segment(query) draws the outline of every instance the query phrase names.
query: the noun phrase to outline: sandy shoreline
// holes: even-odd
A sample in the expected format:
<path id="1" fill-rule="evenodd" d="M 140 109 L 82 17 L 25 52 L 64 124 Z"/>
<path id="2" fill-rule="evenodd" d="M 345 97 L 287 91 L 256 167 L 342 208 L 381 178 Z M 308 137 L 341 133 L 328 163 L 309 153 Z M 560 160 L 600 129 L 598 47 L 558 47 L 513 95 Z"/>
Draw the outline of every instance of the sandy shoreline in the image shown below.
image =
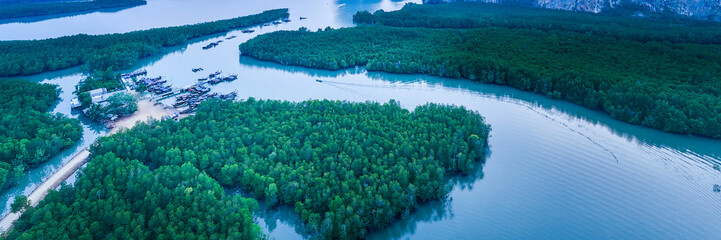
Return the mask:
<path id="1" fill-rule="evenodd" d="M 114 134 L 124 129 L 129 129 L 136 125 L 139 122 L 143 122 L 152 119 L 160 120 L 164 117 L 178 112 L 172 108 L 167 108 L 160 104 L 156 104 L 156 102 L 144 99 L 138 101 L 138 110 L 132 115 L 120 118 L 113 124 L 114 128 L 110 131 L 108 135 Z"/>

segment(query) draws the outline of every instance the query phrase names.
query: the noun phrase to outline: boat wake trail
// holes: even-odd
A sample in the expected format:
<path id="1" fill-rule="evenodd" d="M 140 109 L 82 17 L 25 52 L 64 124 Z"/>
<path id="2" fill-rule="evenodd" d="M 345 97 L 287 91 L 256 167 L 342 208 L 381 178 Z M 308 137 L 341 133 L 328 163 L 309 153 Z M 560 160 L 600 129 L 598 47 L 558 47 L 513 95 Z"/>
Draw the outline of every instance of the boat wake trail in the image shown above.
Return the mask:
<path id="1" fill-rule="evenodd" d="M 355 83 L 341 82 L 324 80 L 321 82 L 330 84 L 339 85 L 354 86 L 359 87 L 380 88 L 404 89 L 411 90 L 418 89 L 420 88 L 414 87 L 404 87 L 396 85 L 390 85 L 370 84 L 361 84 Z"/>
<path id="2" fill-rule="evenodd" d="M 534 112 L 542 116 L 551 121 L 559 124 L 563 126 L 572 132 L 576 133 L 587 139 L 588 141 L 597 146 L 602 150 L 603 150 L 609 153 L 618 164 L 619 161 L 617 157 L 611 150 L 595 141 L 588 136 L 577 130 L 571 127 L 567 124 L 559 121 L 554 118 L 531 107 L 531 106 L 527 104 L 517 103 L 513 103 L 524 107 L 525 107 L 533 112 Z"/>

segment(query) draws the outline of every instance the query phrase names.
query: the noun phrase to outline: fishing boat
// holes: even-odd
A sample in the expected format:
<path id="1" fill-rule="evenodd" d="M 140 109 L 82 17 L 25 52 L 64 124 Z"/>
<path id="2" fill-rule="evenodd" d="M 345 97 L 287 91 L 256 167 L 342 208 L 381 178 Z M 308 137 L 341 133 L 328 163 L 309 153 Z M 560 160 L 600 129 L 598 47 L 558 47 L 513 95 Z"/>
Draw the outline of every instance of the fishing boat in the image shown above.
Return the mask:
<path id="1" fill-rule="evenodd" d="M 166 80 L 156 80 L 154 81 L 146 82 L 147 87 L 148 86 L 152 86 L 165 83 L 168 81 Z"/>
<path id="2" fill-rule="evenodd" d="M 208 78 L 213 78 L 221 74 L 223 72 L 219 70 L 217 71 L 216 72 L 209 75 Z"/>
<path id="3" fill-rule="evenodd" d="M 207 78 L 201 78 L 197 79 L 197 81 L 205 81 L 209 79 Z"/>
<path id="4" fill-rule="evenodd" d="M 249 29 L 245 29 L 240 31 L 243 33 L 252 33 L 255 31 L 250 29 Z"/>
<path id="5" fill-rule="evenodd" d="M 234 75 L 228 75 L 230 76 L 224 77 L 221 79 L 224 81 L 233 81 L 237 79 L 238 78 L 236 74 L 232 74 Z"/>
<path id="6" fill-rule="evenodd" d="M 148 91 L 159 95 L 172 92 L 172 90 L 171 86 L 165 86 L 164 84 L 160 83 L 160 84 L 148 86 Z"/>
<path id="7" fill-rule="evenodd" d="M 218 98 L 222 100 L 232 100 L 236 98 L 237 96 L 237 91 L 233 91 L 235 92 L 232 92 L 228 94 L 223 95 L 219 95 Z"/>
<path id="8" fill-rule="evenodd" d="M 195 111 L 194 108 L 190 108 L 190 107 L 184 110 L 180 111 L 181 114 L 186 114 L 193 113 Z"/>
<path id="9" fill-rule="evenodd" d="M 314 80 L 317 82 L 324 82 L 322 80 L 318 79 Z"/>
<path id="10" fill-rule="evenodd" d="M 291 22 L 291 20 L 286 18 L 286 19 L 281 20 L 284 22 Z"/>
<path id="11" fill-rule="evenodd" d="M 194 72 L 198 72 L 204 70 L 203 68 L 195 68 L 191 70 Z"/>
<path id="12" fill-rule="evenodd" d="M 210 92 L 211 89 L 206 87 L 198 86 L 199 94 L 204 94 Z"/>
<path id="13" fill-rule="evenodd" d="M 227 37 L 226 40 L 228 40 L 236 38 L 236 36 L 229 36 L 231 37 Z"/>
<path id="14" fill-rule="evenodd" d="M 188 104 L 187 101 L 183 101 L 181 102 L 177 102 L 173 104 L 173 107 L 177 108 L 180 107 L 186 106 Z"/>
<path id="15" fill-rule="evenodd" d="M 173 90 L 169 87 L 162 87 L 164 88 L 159 88 L 156 92 L 156 94 L 162 94 L 169 93 Z"/>
<path id="16" fill-rule="evenodd" d="M 163 79 L 160 77 L 155 78 L 144 78 L 138 81 L 141 83 L 149 87 L 152 86 L 165 83 L 168 81 L 166 80 L 162 80 Z"/>
<path id="17" fill-rule="evenodd" d="M 217 84 L 221 82 L 223 82 L 223 78 L 217 77 L 215 78 L 213 78 L 207 81 L 211 84 Z"/>
<path id="18" fill-rule="evenodd" d="M 303 20 L 307 19 L 307 17 L 301 17 L 298 19 Z"/>
<path id="19" fill-rule="evenodd" d="M 215 42 L 211 43 L 203 47 L 204 50 L 207 50 L 216 46 L 220 43 L 218 42 Z"/>

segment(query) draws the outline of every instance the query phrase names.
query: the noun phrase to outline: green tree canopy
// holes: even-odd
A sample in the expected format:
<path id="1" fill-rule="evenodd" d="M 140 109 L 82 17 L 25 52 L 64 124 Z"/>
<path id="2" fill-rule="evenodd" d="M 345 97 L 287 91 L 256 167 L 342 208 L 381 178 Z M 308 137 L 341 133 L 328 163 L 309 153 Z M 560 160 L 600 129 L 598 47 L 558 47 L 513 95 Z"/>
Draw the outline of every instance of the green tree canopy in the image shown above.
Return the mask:
<path id="1" fill-rule="evenodd" d="M 187 238 L 201 229 L 218 238 L 225 239 L 223 224 L 247 222 L 232 218 L 225 222 L 232 209 L 243 209 L 242 200 L 231 202 L 219 186 L 242 189 L 243 195 L 265 200 L 269 206 L 282 205 L 293 207 L 313 235 L 318 238 L 337 239 L 361 239 L 370 232 L 388 225 L 397 218 L 414 210 L 419 203 L 443 198 L 450 188 L 447 176 L 476 174 L 485 157 L 489 127 L 478 114 L 462 107 L 428 104 L 409 112 L 394 101 L 385 104 L 319 100 L 299 102 L 267 101 L 250 98 L 245 102 L 207 101 L 199 106 L 196 115 L 176 121 L 165 121 L 139 125 L 130 130 L 104 138 L 91 148 L 93 158 L 75 184 L 49 196 L 20 219 L 10 239 L 38 236 L 51 233 L 72 238 L 86 236 L 122 236 L 137 229 L 141 232 L 131 237 L 141 239 L 175 237 Z M 239 230 L 246 236 L 253 236 L 249 224 Z M 247 210 L 240 219 L 252 219 Z M 191 201 L 185 196 L 196 196 Z"/>
<path id="2" fill-rule="evenodd" d="M 15 197 L 14 201 L 11 205 L 11 212 L 15 213 L 27 208 L 30 206 L 30 200 L 24 195 L 19 195 Z"/>
<path id="3" fill-rule="evenodd" d="M 16 179 L 24 174 L 25 170 L 47 160 L 61 151 L 73 146 L 82 136 L 82 129 L 78 120 L 68 118 L 59 114 L 52 115 L 46 112 L 56 103 L 59 92 L 56 86 L 47 84 L 39 84 L 21 80 L 0 80 L 0 189 L 13 185 Z"/>
<path id="4" fill-rule="evenodd" d="M 217 21 L 174 27 L 159 28 L 119 34 L 91 35 L 82 34 L 51 39 L 41 40 L 0 41 L 0 76 L 8 76 L 27 75 L 56 70 L 82 65 L 87 71 L 104 70 L 111 67 L 116 70 L 131 67 L 140 59 L 159 53 L 163 48 L 182 44 L 193 38 L 224 32 L 237 28 L 247 27 L 288 17 L 288 9 L 276 9 L 253 15 Z"/>
<path id="5" fill-rule="evenodd" d="M 563 99 L 589 108 L 603 110 L 613 118 L 670 132 L 721 138 L 721 50 L 719 24 L 701 24 L 696 28 L 678 23 L 651 23 L 633 29 L 631 24 L 647 22 L 608 16 L 600 16 L 543 9 L 532 9 L 474 3 L 455 3 L 425 6 L 410 5 L 396 12 L 357 13 L 356 20 L 374 25 L 313 32 L 303 31 L 280 31 L 261 35 L 240 45 L 241 54 L 264 60 L 283 64 L 333 70 L 363 65 L 369 70 L 396 73 L 419 73 L 451 78 L 464 78 L 480 82 L 506 85 L 556 98 Z M 511 18 L 502 14 L 514 9 L 532 14 L 510 14 Z M 672 33 L 685 33 L 676 39 Z M 493 9 L 502 9 L 499 14 Z"/>

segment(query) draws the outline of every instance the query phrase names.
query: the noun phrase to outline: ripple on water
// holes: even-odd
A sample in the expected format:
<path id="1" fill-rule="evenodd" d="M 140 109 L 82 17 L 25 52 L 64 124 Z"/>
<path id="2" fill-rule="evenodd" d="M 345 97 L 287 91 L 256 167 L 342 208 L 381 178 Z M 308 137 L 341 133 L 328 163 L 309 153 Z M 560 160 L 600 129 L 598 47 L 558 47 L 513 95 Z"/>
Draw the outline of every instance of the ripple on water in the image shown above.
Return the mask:
<path id="1" fill-rule="evenodd" d="M 464 106 L 481 113 L 492 126 L 489 157 L 478 177 L 454 178 L 455 186 L 449 195 L 452 200 L 443 202 L 437 201 L 424 204 L 413 214 L 371 235 L 370 239 L 452 239 L 713 239 L 718 236 L 721 216 L 721 194 L 712 192 L 713 184 L 721 184 L 721 173 L 710 168 L 713 163 L 721 163 L 721 141 L 670 134 L 613 120 L 605 114 L 560 101 L 506 87 L 417 75 L 399 75 L 365 71 L 361 68 L 338 71 L 322 71 L 263 62 L 238 56 L 238 44 L 256 35 L 278 30 L 293 30 L 303 26 L 312 29 L 345 26 L 349 24 L 348 12 L 363 8 L 398 8 L 395 1 L 301 1 L 287 2 L 272 0 L 258 6 L 291 6 L 291 14 L 310 18 L 267 28 L 256 28 L 255 34 L 228 33 L 239 36 L 209 51 L 200 50 L 204 41 L 215 41 L 226 36 L 208 37 L 180 47 L 169 49 L 167 54 L 142 61 L 139 68 L 146 68 L 151 75 L 168 77 L 176 87 L 195 83 L 200 73 L 191 73 L 190 69 L 198 67 L 239 74 L 239 80 L 217 86 L 218 92 L 237 90 L 240 98 L 250 97 L 296 101 L 311 99 L 343 99 L 355 101 L 386 101 L 397 98 L 404 107 L 412 108 L 430 101 Z M 151 25 L 190 19 L 167 17 L 173 11 L 162 11 L 151 17 L 141 14 L 146 8 L 140 7 L 110 15 L 108 19 L 90 14 L 67 22 L 81 22 L 93 20 L 93 24 L 63 24 L 69 32 L 82 25 L 83 31 L 92 32 L 92 26 L 114 23 L 110 19 L 121 16 L 132 21 L 144 21 Z M 219 18 L 239 14 L 236 9 L 255 13 L 258 9 L 242 7 L 254 2 L 215 0 L 226 4 L 219 10 L 219 5 L 197 0 L 187 2 L 198 9 L 184 15 L 193 16 L 215 11 L 219 14 L 200 18 Z M 271 230 L 270 236 L 279 239 L 296 239 L 302 237 L 293 229 L 292 212 L 277 217 L 259 214 L 258 222 Z M 60 29 L 55 21 L 26 25 L 46 35 L 58 34 L 43 28 L 50 26 Z M 150 8 L 169 6 L 178 7 L 174 1 L 158 0 L 148 4 Z M 14 26 L 0 25 L 0 32 L 13 32 Z M 73 91 L 70 85 L 63 94 L 63 98 Z M 53 72 L 39 79 L 54 79 Z M 313 80 L 323 78 L 323 85 Z"/>

